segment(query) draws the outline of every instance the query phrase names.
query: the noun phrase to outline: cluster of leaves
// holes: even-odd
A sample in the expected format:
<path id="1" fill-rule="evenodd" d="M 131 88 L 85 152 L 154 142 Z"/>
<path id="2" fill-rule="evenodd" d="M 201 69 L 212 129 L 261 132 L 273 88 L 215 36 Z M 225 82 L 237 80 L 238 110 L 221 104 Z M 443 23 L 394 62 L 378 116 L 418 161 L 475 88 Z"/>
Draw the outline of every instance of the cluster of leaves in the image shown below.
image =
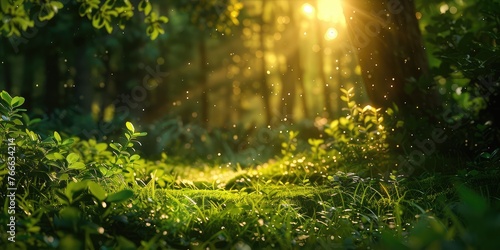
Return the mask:
<path id="1" fill-rule="evenodd" d="M 137 138 L 145 135 L 145 133 L 137 132 L 131 122 L 126 122 L 126 131 L 121 141 L 108 144 L 97 142 L 91 139 L 86 141 L 74 136 L 66 138 L 57 132 L 44 138 L 28 128 L 41 119 L 31 120 L 20 107 L 25 99 L 21 97 L 12 97 L 6 92 L 2 90 L 0 104 L 1 119 L 0 128 L 1 151 L 13 153 L 0 155 L 0 186 L 16 188 L 16 207 L 13 214 L 8 208 L 9 201 L 3 193 L 3 214 L 0 218 L 1 224 L 6 224 L 11 215 L 16 217 L 16 239 L 25 239 L 3 244 L 13 244 L 19 249 L 38 247 L 57 247 L 67 249 L 92 248 L 99 245 L 110 247 L 124 247 L 131 243 L 113 230 L 114 225 L 126 219 L 123 208 L 119 204 L 132 198 L 134 194 L 129 188 L 136 186 L 142 187 L 152 181 L 164 186 L 173 179 L 165 173 L 165 164 L 144 161 L 136 154 L 131 154 L 134 149 L 134 144 L 138 143 Z M 2 239 L 8 239 L 7 235 L 3 230 Z M 108 185 L 111 181 L 114 185 Z"/>
<path id="2" fill-rule="evenodd" d="M 369 105 L 361 108 L 352 98 L 354 95 L 352 87 L 350 90 L 341 89 L 344 95 L 340 98 L 345 102 L 347 107 L 343 109 L 349 111 L 346 116 L 332 121 L 324 132 L 332 138 L 332 148 L 336 149 L 342 154 L 344 159 L 360 160 L 363 159 L 373 160 L 380 157 L 386 150 L 388 146 L 386 141 L 387 133 L 383 122 L 384 120 L 383 113 L 378 109 Z"/>
<path id="3" fill-rule="evenodd" d="M 343 149 L 334 140 L 326 144 L 323 139 L 309 139 L 310 151 L 303 150 L 299 143 L 299 132 L 289 132 L 282 144 L 283 158 L 276 162 L 247 169 L 243 175 L 234 176 L 235 184 L 223 189 L 214 185 L 208 190 L 193 185 L 179 190 L 165 163 L 166 153 L 157 161 L 147 161 L 134 152 L 134 146 L 140 143 L 137 139 L 145 134 L 137 131 L 132 123 L 126 122 L 123 137 L 110 143 L 87 140 L 54 132 L 45 138 L 28 129 L 30 125 L 41 120 L 30 120 L 20 108 L 24 101 L 23 97 L 13 97 L 2 91 L 0 105 L 2 118 L 0 133 L 2 141 L 15 142 L 17 202 L 19 208 L 16 212 L 16 243 L 2 242 L 0 247 L 80 249 L 84 248 L 157 249 L 213 248 L 258 249 L 265 248 L 292 249 L 301 247 L 329 249 L 344 248 L 365 248 L 376 246 L 382 248 L 471 247 L 482 246 L 495 249 L 499 243 L 489 240 L 500 227 L 498 223 L 498 208 L 488 205 L 486 199 L 462 187 L 456 196 L 451 185 L 432 185 L 436 190 L 427 194 L 421 191 L 427 186 L 412 187 L 407 180 L 391 175 L 389 180 L 362 177 L 355 173 L 333 172 L 329 169 L 325 172 L 318 166 L 330 164 L 324 160 Z M 381 130 L 371 128 L 382 123 L 378 111 L 358 108 L 351 100 L 352 91 L 345 91 L 349 110 L 347 123 L 336 125 L 359 139 L 359 146 L 377 152 L 377 142 L 371 142 L 367 135 L 350 132 L 350 124 L 375 134 Z M 9 168 L 7 154 L 0 156 L 0 185 L 7 186 L 7 178 L 13 170 Z M 284 173 L 283 164 L 305 171 L 303 176 Z M 496 152 L 482 155 L 487 161 L 497 161 Z M 454 176 L 453 181 L 471 180 L 469 174 Z M 8 211 L 4 211 L 0 223 L 7 224 Z M 341 155 L 347 155 L 354 146 L 347 145 Z M 7 152 L 7 143 L 2 143 L 0 150 Z M 487 189 L 493 196 L 500 190 Z M 496 171 L 486 176 L 494 177 L 499 175 Z M 9 236 L 3 232 L 0 236 L 6 240 Z M 413 182 L 423 185 L 420 179 Z M 477 180 L 481 174 L 474 173 Z M 365 124 L 365 117 L 371 117 Z M 343 144 L 354 143 L 349 140 Z"/>
<path id="4" fill-rule="evenodd" d="M 125 29 L 127 21 L 130 21 L 135 14 L 135 8 L 145 16 L 146 31 L 149 37 L 153 40 L 157 38 L 159 34 L 163 34 L 164 30 L 162 24 L 168 22 L 168 18 L 164 16 L 158 16 L 149 0 L 141 0 L 135 7 L 131 1 L 109 0 L 104 1 L 100 0 L 77 0 L 76 2 L 62 1 L 16 0 L 14 1 L 1 1 L 1 6 L 0 18 L 2 21 L 0 28 L 1 35 L 20 37 L 22 32 L 30 28 L 34 27 L 35 22 L 42 22 L 50 20 L 54 18 L 60 10 L 64 9 L 65 5 L 72 4 L 78 5 L 78 12 L 81 17 L 85 17 L 92 22 L 93 27 L 97 29 L 106 28 L 104 29 L 111 34 L 116 24 L 121 30 Z"/>
<path id="5" fill-rule="evenodd" d="M 500 73 L 499 69 L 500 61 L 500 55 L 497 44 L 500 26 L 499 20 L 500 14 L 500 1 L 478 1 L 473 3 L 462 4 L 456 14 L 447 12 L 440 15 L 434 15 L 426 30 L 429 34 L 426 38 L 433 47 L 434 55 L 440 61 L 438 67 L 433 69 L 433 73 L 438 79 L 443 94 L 451 100 L 447 102 L 446 109 L 456 114 L 456 119 L 462 119 L 466 121 L 474 120 L 475 129 L 466 128 L 461 134 L 468 134 L 465 139 L 461 137 L 461 141 L 475 141 L 470 145 L 476 145 L 474 150 L 483 150 L 489 147 L 499 147 L 497 142 L 500 137 L 500 121 L 497 117 L 498 109 L 498 97 L 500 90 Z"/>
<path id="6" fill-rule="evenodd" d="M 230 27 L 233 25 L 238 25 L 239 21 L 237 18 L 241 9 L 243 8 L 243 4 L 238 0 L 208 0 L 196 1 L 197 4 L 193 4 L 194 0 L 182 0 L 175 3 L 179 9 L 187 11 L 192 14 L 190 17 L 190 22 L 196 25 L 203 30 L 207 27 L 210 28 L 216 28 L 216 30 L 222 33 L 230 33 L 231 31 Z"/>

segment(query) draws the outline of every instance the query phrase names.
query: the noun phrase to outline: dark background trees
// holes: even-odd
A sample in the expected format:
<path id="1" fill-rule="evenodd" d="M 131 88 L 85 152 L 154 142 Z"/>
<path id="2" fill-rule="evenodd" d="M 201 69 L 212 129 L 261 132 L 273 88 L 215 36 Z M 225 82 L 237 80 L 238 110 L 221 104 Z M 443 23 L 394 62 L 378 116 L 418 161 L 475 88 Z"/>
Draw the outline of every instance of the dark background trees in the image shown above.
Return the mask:
<path id="1" fill-rule="evenodd" d="M 36 1 L 24 1 L 17 7 L 2 1 L 2 20 L 13 20 L 2 23 L 1 72 L 0 87 L 27 98 L 27 106 L 36 114 L 47 114 L 73 106 L 82 115 L 96 122 L 108 122 L 124 116 L 134 117 L 145 125 L 153 122 L 176 117 L 184 124 L 196 123 L 208 128 L 242 126 L 248 128 L 260 125 L 298 124 L 324 118 L 333 119 L 343 114 L 340 104 L 340 88 L 356 87 L 357 101 L 362 104 L 370 103 L 380 108 L 394 108 L 395 104 L 406 114 L 432 117 L 448 107 L 457 110 L 475 109 L 474 113 L 466 111 L 469 120 L 481 115 L 482 122 L 495 121 L 497 71 L 478 70 L 474 65 L 488 65 L 491 70 L 497 65 L 495 2 L 474 1 L 470 3 L 383 0 L 355 1 L 290 1 L 283 0 L 270 2 L 229 0 L 209 2 L 184 0 L 168 2 L 133 1 L 129 3 L 95 1 L 96 5 L 68 2 L 49 1 L 43 4 Z M 458 37 L 465 37 L 455 47 L 439 45 Z M 457 27 L 449 33 L 438 21 L 445 21 L 449 27 Z M 467 47 L 468 51 L 457 49 L 458 45 Z M 473 23 L 480 16 L 484 22 Z M 462 80 L 457 80 L 457 72 L 461 73 Z M 488 86 L 484 87 L 484 79 L 488 80 Z M 434 119 L 439 125 L 442 119 Z"/>

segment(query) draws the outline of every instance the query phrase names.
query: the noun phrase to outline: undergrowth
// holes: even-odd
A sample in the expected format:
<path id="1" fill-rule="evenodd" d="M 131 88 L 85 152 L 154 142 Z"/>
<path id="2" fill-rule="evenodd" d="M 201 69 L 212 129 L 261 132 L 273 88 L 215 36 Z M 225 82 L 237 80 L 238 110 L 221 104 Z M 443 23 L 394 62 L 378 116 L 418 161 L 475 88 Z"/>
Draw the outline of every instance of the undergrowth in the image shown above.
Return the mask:
<path id="1" fill-rule="evenodd" d="M 126 122 L 121 136 L 104 141 L 94 138 L 83 139 L 71 134 L 51 130 L 39 135 L 30 128 L 42 120 L 30 119 L 21 108 L 23 97 L 12 97 L 5 91 L 1 92 L 0 155 L 0 182 L 3 190 L 16 189 L 1 194 L 3 209 L 0 222 L 7 230 L 0 231 L 0 249 L 259 249 L 355 249 L 359 248 L 402 249 L 442 248 L 465 249 L 477 248 L 494 249 L 499 245 L 494 236 L 500 231 L 499 201 L 497 151 L 485 153 L 453 175 L 437 174 L 410 177 L 401 175 L 388 164 L 391 160 L 386 139 L 389 133 L 384 122 L 384 113 L 371 106 L 362 107 L 352 101 L 352 90 L 344 90 L 345 116 L 331 122 L 322 129 L 321 137 L 302 140 L 297 131 L 278 131 L 273 138 L 281 138 L 278 146 L 281 154 L 262 164 L 244 167 L 232 162 L 217 165 L 189 166 L 178 164 L 164 151 L 154 160 L 145 159 L 135 151 L 141 146 L 140 139 L 147 133 L 137 131 L 132 122 Z M 391 171 L 380 172 L 377 167 Z"/>

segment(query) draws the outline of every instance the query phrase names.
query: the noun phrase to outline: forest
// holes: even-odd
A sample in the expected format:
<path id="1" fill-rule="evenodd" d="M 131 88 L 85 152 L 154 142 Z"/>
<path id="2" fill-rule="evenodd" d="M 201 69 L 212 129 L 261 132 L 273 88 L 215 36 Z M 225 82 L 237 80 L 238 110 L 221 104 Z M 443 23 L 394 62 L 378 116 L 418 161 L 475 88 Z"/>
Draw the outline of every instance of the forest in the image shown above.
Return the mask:
<path id="1" fill-rule="evenodd" d="M 500 38 L 500 0 L 166 0 L 0 0 L 0 205 L 0 249 L 458 249 L 500 249 L 500 86 L 500 52 L 496 41 Z"/>

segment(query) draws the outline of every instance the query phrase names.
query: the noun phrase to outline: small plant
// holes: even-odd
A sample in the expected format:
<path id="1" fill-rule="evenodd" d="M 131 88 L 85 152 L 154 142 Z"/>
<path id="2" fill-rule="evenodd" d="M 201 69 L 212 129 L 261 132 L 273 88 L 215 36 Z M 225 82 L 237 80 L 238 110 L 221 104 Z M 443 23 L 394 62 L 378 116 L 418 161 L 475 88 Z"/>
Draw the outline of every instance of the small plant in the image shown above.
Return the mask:
<path id="1" fill-rule="evenodd" d="M 330 137 L 332 148 L 340 153 L 343 159 L 351 161 L 367 160 L 372 161 L 381 157 L 388 147 L 386 140 L 387 133 L 383 123 L 384 119 L 381 110 L 369 105 L 361 107 L 351 98 L 355 95 L 352 88 L 348 90 L 341 89 L 344 95 L 340 98 L 345 102 L 346 106 L 343 110 L 347 111 L 347 115 L 338 119 L 332 121 L 324 131 Z"/>
<path id="2" fill-rule="evenodd" d="M 293 158 L 294 154 L 296 151 L 298 142 L 297 137 L 299 133 L 299 132 L 294 131 L 290 131 L 286 137 L 284 142 L 281 143 L 281 148 L 282 146 L 281 152 L 283 156 L 289 158 Z"/>

